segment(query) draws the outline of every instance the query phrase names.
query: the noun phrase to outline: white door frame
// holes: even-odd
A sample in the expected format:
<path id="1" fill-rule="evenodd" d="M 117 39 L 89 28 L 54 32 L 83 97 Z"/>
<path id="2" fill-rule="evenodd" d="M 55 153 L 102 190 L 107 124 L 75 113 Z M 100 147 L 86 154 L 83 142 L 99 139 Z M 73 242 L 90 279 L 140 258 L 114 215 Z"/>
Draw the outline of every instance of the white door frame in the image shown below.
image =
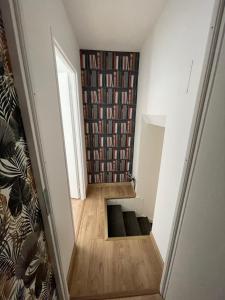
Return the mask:
<path id="1" fill-rule="evenodd" d="M 74 125 L 72 113 L 71 108 L 71 104 L 70 97 L 71 97 L 69 81 L 71 77 L 69 72 L 65 70 L 65 72 L 60 72 L 58 69 L 58 77 L 59 85 L 60 97 L 62 116 L 64 140 L 65 151 L 67 164 L 68 174 L 67 173 L 69 184 L 70 194 L 70 198 L 80 199 L 80 187 L 78 170 L 77 153 L 75 146 L 76 144 L 74 140 L 74 136 L 73 129 Z M 57 61 L 59 58 L 57 53 L 57 55 Z M 58 61 L 57 64 L 58 66 Z"/>
<path id="2" fill-rule="evenodd" d="M 77 178 L 77 198 L 80 198 L 81 183 L 82 177 L 82 170 L 78 166 L 78 159 L 79 145 L 77 137 L 79 135 L 78 133 L 81 128 L 80 124 L 77 121 L 79 114 L 77 103 L 78 103 L 79 99 L 77 96 L 78 83 L 77 82 L 77 71 L 68 63 L 68 59 L 62 51 L 55 39 L 54 38 L 53 44 L 54 42 L 54 65 L 56 73 L 56 77 L 58 82 L 58 103 L 60 110 L 60 115 L 61 127 L 63 132 L 64 148 L 64 154 L 66 162 L 67 174 L 67 179 L 70 190 L 70 185 L 68 165 L 67 163 L 66 152 L 65 137 L 63 125 L 61 97 L 59 89 L 59 79 L 57 63 L 57 55 L 67 67 L 69 72 L 68 76 L 70 77 L 68 82 L 69 86 L 69 103 L 71 115 L 73 143 L 73 147 L 75 160 L 75 166 Z"/>
<path id="3" fill-rule="evenodd" d="M 160 288 L 161 295 L 166 299 L 166 295 L 174 260 L 176 254 L 177 246 L 185 212 L 188 198 L 188 194 L 192 179 L 195 163 L 197 156 L 203 128 L 207 112 L 207 108 L 210 100 L 207 96 L 207 93 L 211 74 L 214 69 L 214 64 L 219 53 L 218 49 L 220 46 L 222 38 L 221 31 L 224 20 L 223 21 L 224 16 L 225 0 L 216 0 L 215 3 L 213 15 L 211 23 L 210 32 L 208 39 L 206 52 L 204 60 L 204 64 L 199 87 L 198 91 L 197 102 L 191 129 L 185 163 L 183 170 L 180 186 L 177 205 L 173 222 L 173 228 L 171 231 L 169 246 L 163 272 Z"/>
<path id="4" fill-rule="evenodd" d="M 69 100 L 74 99 L 78 100 L 70 102 L 71 107 L 73 122 L 73 130 L 74 144 L 75 142 L 74 148 L 76 153 L 77 161 L 77 167 L 79 182 L 80 197 L 83 201 L 86 197 L 85 175 L 84 171 L 86 167 L 85 166 L 83 155 L 83 150 L 81 141 L 82 139 L 82 126 L 80 112 L 80 105 L 78 89 L 78 80 L 77 71 L 67 57 L 61 46 L 51 32 L 52 48 L 54 55 L 54 67 L 56 75 L 57 80 L 58 80 L 56 60 L 56 55 L 55 50 L 56 48 L 62 58 L 69 67 L 74 74 L 74 78 L 73 82 L 75 86 L 70 88 L 71 92 L 75 91 L 76 94 L 72 95 Z M 60 100 L 59 89 L 58 92 L 58 103 L 60 110 L 60 116 L 61 116 Z M 60 118 L 61 126 L 62 128 L 62 116 Z M 66 158 L 65 146 L 64 148 L 64 154 Z M 65 140 L 63 144 L 65 145 Z M 67 172 L 68 175 L 68 169 Z"/>

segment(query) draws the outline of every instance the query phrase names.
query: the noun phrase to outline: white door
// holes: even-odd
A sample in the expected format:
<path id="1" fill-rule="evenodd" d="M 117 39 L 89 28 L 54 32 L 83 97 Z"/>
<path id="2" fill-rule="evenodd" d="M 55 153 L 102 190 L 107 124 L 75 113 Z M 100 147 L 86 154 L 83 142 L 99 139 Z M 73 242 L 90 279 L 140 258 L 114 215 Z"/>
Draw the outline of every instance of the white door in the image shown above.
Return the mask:
<path id="1" fill-rule="evenodd" d="M 165 299 L 170 300 L 180 299 L 185 300 L 225 300 L 225 265 L 224 261 L 225 257 L 225 136 L 224 132 L 225 126 L 225 38 L 224 34 L 225 24 L 225 16 L 224 14 L 222 31 L 223 35 L 222 46 L 219 52 L 219 57 L 214 59 L 213 71 L 211 75 L 207 93 L 207 99 L 209 99 L 209 104 L 207 108 L 207 113 L 202 125 L 203 129 L 199 134 L 200 138 L 200 142 L 193 168 L 193 173 L 190 182 L 190 186 L 187 192 L 187 202 L 175 253 Z"/>
<path id="2" fill-rule="evenodd" d="M 70 89 L 77 87 L 71 82 L 75 80 L 75 75 L 73 71 L 60 54 L 56 48 L 56 55 L 57 71 L 59 88 L 60 98 L 61 117 L 62 121 L 64 138 L 65 150 L 66 157 L 68 178 L 69 184 L 70 194 L 71 198 L 80 199 L 79 183 L 78 166 L 77 160 L 76 141 L 76 129 L 74 119 L 74 106 L 72 103 L 78 99 L 73 99 L 73 95 L 78 94 Z"/>

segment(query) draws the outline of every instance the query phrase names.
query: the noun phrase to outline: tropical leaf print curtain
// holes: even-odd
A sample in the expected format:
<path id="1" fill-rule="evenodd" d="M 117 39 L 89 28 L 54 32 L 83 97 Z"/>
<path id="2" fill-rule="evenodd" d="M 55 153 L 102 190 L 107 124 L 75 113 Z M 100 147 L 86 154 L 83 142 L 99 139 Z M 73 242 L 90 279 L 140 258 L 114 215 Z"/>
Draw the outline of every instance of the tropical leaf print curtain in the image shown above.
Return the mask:
<path id="1" fill-rule="evenodd" d="M 22 299 L 52 299 L 55 295 L 55 282 L 50 260 L 48 254 L 47 246 L 43 229 L 42 218 L 32 173 L 31 164 L 28 151 L 19 107 L 10 66 L 4 29 L 1 16 L 0 17 L 0 299 Z"/>

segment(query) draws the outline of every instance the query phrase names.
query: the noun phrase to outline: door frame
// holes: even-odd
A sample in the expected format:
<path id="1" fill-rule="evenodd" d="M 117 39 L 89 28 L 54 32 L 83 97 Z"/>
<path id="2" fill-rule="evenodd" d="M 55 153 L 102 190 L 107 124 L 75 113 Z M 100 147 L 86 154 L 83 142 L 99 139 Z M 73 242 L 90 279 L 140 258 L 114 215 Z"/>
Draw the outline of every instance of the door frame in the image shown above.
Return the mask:
<path id="1" fill-rule="evenodd" d="M 68 58 L 60 45 L 56 39 L 51 32 L 52 47 L 54 55 L 54 67 L 56 75 L 58 88 L 58 103 L 60 111 L 60 119 L 64 142 L 64 155 L 66 161 L 66 155 L 65 142 L 63 129 L 63 125 L 61 106 L 60 94 L 59 89 L 58 75 L 56 59 L 56 52 L 57 50 L 62 59 L 68 66 L 70 70 L 74 75 L 73 82 L 74 86 L 70 88 L 70 104 L 72 119 L 72 126 L 75 157 L 76 163 L 76 167 L 78 178 L 78 184 L 79 196 L 82 200 L 86 198 L 86 195 L 84 195 L 85 187 L 85 183 L 83 173 L 84 167 L 85 169 L 84 163 L 82 157 L 82 152 L 83 150 L 81 144 L 77 141 L 81 139 L 81 131 L 82 133 L 81 123 L 79 101 L 78 84 L 78 80 L 77 71 L 72 64 Z M 67 177 L 68 187 L 70 182 Z M 68 178 L 68 167 L 67 169 L 67 176 Z M 74 99 L 77 101 L 72 101 Z M 72 212 L 72 205 L 71 210 Z M 66 165 L 67 168 L 67 162 Z"/>
<path id="2" fill-rule="evenodd" d="M 57 73 L 57 70 L 55 52 L 55 47 L 56 47 L 63 58 L 69 66 L 74 73 L 75 75 L 75 84 L 76 88 L 75 89 L 76 95 L 73 96 L 79 101 L 72 103 L 73 111 L 77 112 L 76 113 L 76 118 L 73 116 L 75 128 L 73 128 L 73 131 L 75 136 L 74 140 L 76 143 L 76 140 L 82 141 L 82 121 L 80 112 L 83 111 L 80 106 L 80 102 L 79 100 L 80 98 L 78 84 L 78 76 L 77 71 L 73 65 L 68 58 L 63 49 L 54 36 L 51 29 L 50 30 L 51 38 L 52 50 L 54 54 L 54 64 L 55 72 Z M 85 172 L 86 168 L 84 160 L 83 150 L 82 143 L 78 142 L 78 146 L 74 148 L 77 150 L 78 165 L 79 179 L 80 199 L 83 200 L 86 198 Z M 58 96 L 59 98 L 59 94 L 58 92 Z"/>
<path id="3" fill-rule="evenodd" d="M 167 291 L 175 257 L 182 225 L 188 200 L 188 195 L 192 181 L 192 178 L 197 157 L 202 133 L 207 112 L 207 108 L 210 100 L 207 94 L 210 82 L 211 75 L 215 68 L 215 62 L 217 59 L 219 54 L 219 50 L 223 36 L 221 33 L 223 30 L 225 20 L 225 0 L 215 0 L 214 9 L 207 43 L 206 52 L 204 59 L 204 63 L 199 86 L 195 110 L 192 123 L 191 131 L 189 137 L 188 147 L 186 153 L 185 165 L 184 166 L 179 190 L 178 199 L 173 221 L 173 225 L 170 236 L 169 245 L 163 271 L 160 287 L 160 292 L 164 299 L 166 297 Z"/>

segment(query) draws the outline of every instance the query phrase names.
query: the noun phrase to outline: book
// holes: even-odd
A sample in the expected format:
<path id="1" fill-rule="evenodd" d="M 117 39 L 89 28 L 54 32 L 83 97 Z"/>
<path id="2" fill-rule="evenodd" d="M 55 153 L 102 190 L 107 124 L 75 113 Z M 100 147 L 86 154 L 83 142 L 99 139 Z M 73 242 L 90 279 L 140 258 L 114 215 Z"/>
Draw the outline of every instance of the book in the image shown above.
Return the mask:
<path id="1" fill-rule="evenodd" d="M 108 182 L 128 181 L 128 173 L 132 173 L 132 166 L 135 122 L 137 91 L 139 53 L 131 52 L 95 51 L 81 50 L 80 55 L 83 108 L 85 139 L 87 161 L 88 183 Z"/>

